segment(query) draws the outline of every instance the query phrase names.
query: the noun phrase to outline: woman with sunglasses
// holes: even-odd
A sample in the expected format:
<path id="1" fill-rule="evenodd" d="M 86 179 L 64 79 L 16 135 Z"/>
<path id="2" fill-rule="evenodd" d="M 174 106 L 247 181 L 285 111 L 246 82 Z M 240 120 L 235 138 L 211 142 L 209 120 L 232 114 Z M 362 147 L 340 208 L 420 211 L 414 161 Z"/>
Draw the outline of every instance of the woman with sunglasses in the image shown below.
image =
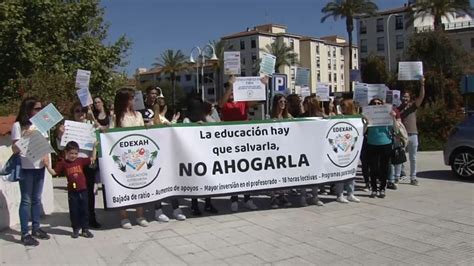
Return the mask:
<path id="1" fill-rule="evenodd" d="M 114 105 L 114 111 L 115 115 L 112 118 L 110 128 L 122 128 L 131 127 L 144 126 L 144 122 L 142 116 L 139 112 L 135 111 L 133 105 L 134 101 L 134 97 L 135 91 L 129 88 L 123 88 L 118 90 L 115 96 Z M 137 216 L 136 221 L 140 226 L 145 227 L 149 225 L 147 221 L 144 216 L 144 208 L 145 207 L 141 206 L 136 208 L 136 212 Z M 120 210 L 121 224 L 122 228 L 127 229 L 133 229 L 127 213 L 126 209 Z"/>
<path id="2" fill-rule="evenodd" d="M 95 162 L 93 164 L 83 169 L 85 177 L 87 182 L 88 200 L 89 222 L 89 226 L 93 228 L 100 228 L 101 224 L 97 221 L 96 217 L 95 208 L 95 197 L 99 180 L 99 178 L 96 179 L 97 173 Z M 101 128 L 101 124 L 94 118 L 94 115 L 91 109 L 87 107 L 83 107 L 80 102 L 74 102 L 70 109 L 70 115 L 69 117 L 72 121 L 84 123 L 93 124 L 95 128 Z M 64 125 L 60 125 L 57 129 L 57 146 L 59 150 L 63 150 L 65 148 L 60 146 L 61 138 L 65 131 Z M 78 155 L 79 158 L 92 158 L 92 151 L 80 149 Z"/>
<path id="3" fill-rule="evenodd" d="M 369 126 L 367 130 L 367 156 L 370 158 L 369 163 L 370 172 L 371 192 L 370 198 L 374 198 L 377 196 L 381 198 L 385 198 L 385 190 L 389 173 L 389 168 L 390 156 L 392 148 L 392 141 L 391 134 L 392 126 L 375 126 L 371 127 Z M 378 98 L 375 98 L 370 101 L 369 105 L 384 105 L 384 101 Z M 393 126 L 396 126 L 396 114 L 393 110 L 389 113 L 393 118 Z M 380 187 L 377 187 L 377 179 L 380 183 Z"/>
<path id="4" fill-rule="evenodd" d="M 287 100 L 285 96 L 280 94 L 276 94 L 273 99 L 271 114 L 271 118 L 275 120 L 294 118 L 289 114 L 288 109 Z M 280 205 L 286 207 L 290 207 L 293 205 L 289 201 L 287 197 L 287 191 L 271 191 L 271 208 L 279 208 Z"/>
<path id="5" fill-rule="evenodd" d="M 42 160 L 32 162 L 23 154 L 19 150 L 15 143 L 23 137 L 30 135 L 36 128 L 29 120 L 42 109 L 42 104 L 36 97 L 28 97 L 23 100 L 20 106 L 20 109 L 15 122 L 12 127 L 11 133 L 13 153 L 21 155 L 22 178 L 19 182 L 21 195 L 21 200 L 19 208 L 19 212 L 21 228 L 21 242 L 26 246 L 36 246 L 40 243 L 34 238 L 43 239 L 49 239 L 50 237 L 47 233 L 40 228 L 40 218 L 42 206 L 41 199 L 45 173 L 45 167 Z M 31 217 L 32 223 L 32 233 L 29 235 L 29 223 Z"/>

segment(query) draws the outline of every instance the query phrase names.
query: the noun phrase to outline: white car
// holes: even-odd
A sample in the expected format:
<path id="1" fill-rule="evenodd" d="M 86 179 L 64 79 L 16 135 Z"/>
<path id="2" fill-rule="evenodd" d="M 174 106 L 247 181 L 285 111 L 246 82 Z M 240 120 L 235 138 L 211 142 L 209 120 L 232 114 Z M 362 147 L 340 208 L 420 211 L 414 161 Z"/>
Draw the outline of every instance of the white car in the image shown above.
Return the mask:
<path id="1" fill-rule="evenodd" d="M 461 178 L 474 178 L 474 113 L 472 113 L 467 115 L 465 119 L 453 129 L 449 136 L 444 149 L 444 161 L 446 165 L 450 165 L 452 170 L 455 175 Z"/>

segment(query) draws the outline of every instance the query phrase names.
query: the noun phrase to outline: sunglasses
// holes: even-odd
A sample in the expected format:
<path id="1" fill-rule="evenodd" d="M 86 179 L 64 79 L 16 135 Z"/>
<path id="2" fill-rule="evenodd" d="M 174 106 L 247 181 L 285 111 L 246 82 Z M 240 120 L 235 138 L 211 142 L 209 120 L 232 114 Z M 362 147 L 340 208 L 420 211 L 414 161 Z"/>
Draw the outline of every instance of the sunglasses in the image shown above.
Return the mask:
<path id="1" fill-rule="evenodd" d="M 83 113 L 86 112 L 82 109 L 75 109 L 74 112 L 77 113 Z"/>
<path id="2" fill-rule="evenodd" d="M 374 102 L 374 105 L 383 105 L 383 103 L 381 102 Z"/>
<path id="3" fill-rule="evenodd" d="M 43 107 L 36 107 L 32 109 L 35 111 L 41 111 Z"/>

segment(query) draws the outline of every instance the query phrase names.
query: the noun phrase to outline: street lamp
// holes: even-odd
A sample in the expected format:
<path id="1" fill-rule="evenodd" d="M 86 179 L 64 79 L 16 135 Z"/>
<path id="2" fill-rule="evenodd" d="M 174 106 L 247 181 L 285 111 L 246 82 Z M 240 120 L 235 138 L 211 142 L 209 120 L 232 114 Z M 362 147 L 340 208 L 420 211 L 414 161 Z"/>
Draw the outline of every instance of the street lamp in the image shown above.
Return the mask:
<path id="1" fill-rule="evenodd" d="M 387 39 L 387 50 L 388 64 L 388 68 L 389 72 L 391 72 L 391 68 L 390 51 L 390 42 L 389 25 L 390 19 L 394 14 L 390 14 L 387 19 L 386 31 Z"/>
<path id="2" fill-rule="evenodd" d="M 198 50 L 198 59 L 201 58 L 201 74 L 202 78 L 201 83 L 201 93 L 203 102 L 205 100 L 204 87 L 204 71 L 205 61 L 206 59 L 204 53 L 206 49 L 207 48 L 211 49 L 212 53 L 210 60 L 218 60 L 217 56 L 216 55 L 214 46 L 210 44 L 206 44 L 202 49 L 198 46 L 194 47 L 191 51 L 191 52 L 189 60 L 190 63 L 196 63 L 197 73 L 198 77 L 199 73 L 199 64 L 194 59 L 192 55 L 194 50 Z M 196 90 L 198 90 L 199 84 L 199 78 L 197 77 L 196 83 Z"/>

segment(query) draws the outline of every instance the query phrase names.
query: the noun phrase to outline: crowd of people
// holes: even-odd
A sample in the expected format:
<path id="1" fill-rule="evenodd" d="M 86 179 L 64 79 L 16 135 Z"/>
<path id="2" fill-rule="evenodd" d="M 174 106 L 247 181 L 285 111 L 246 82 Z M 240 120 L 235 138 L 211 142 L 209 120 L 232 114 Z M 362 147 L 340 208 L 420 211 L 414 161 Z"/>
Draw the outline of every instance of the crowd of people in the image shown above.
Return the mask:
<path id="1" fill-rule="evenodd" d="M 46 168 L 52 175 L 66 176 L 68 183 L 68 199 L 73 239 L 82 236 L 88 238 L 94 237 L 89 228 L 101 228 L 95 210 L 95 199 L 100 179 L 95 151 L 82 150 L 74 140 L 61 147 L 60 140 L 65 131 L 63 125 L 58 125 L 54 134 L 61 157 L 52 168 L 48 155 L 41 161 L 32 162 L 22 154 L 16 145 L 12 145 L 14 153 L 21 155 L 22 177 L 20 181 L 21 201 L 19 211 L 21 227 L 21 240 L 24 245 L 35 246 L 39 244 L 38 239 L 50 239 L 49 233 L 40 228 L 41 196 Z M 145 109 L 136 111 L 133 106 L 135 91 L 129 88 L 122 88 L 117 91 L 113 105 L 109 105 L 100 97 L 93 97 L 93 106 L 83 107 L 79 102 L 72 104 L 68 118 L 77 122 L 87 123 L 104 132 L 110 128 L 121 128 L 180 123 L 202 123 L 226 121 L 249 121 L 249 108 L 258 104 L 257 102 L 235 102 L 233 96 L 233 84 L 236 78 L 232 78 L 224 85 L 225 91 L 217 106 L 202 100 L 199 95 L 189 95 L 185 114 L 176 113 L 170 115 L 161 89 L 157 87 L 146 88 Z M 402 164 L 392 165 L 390 160 L 394 139 L 408 148 L 410 171 L 409 175 L 412 185 L 419 185 L 416 176 L 416 155 L 418 143 L 416 123 L 416 109 L 420 106 L 424 96 L 424 80 L 422 80 L 419 96 L 414 100 L 410 92 L 403 92 L 401 105 L 392 109 L 393 126 L 366 126 L 361 155 L 362 170 L 365 186 L 364 190 L 370 193 L 370 197 L 386 198 L 385 189 L 397 189 L 397 183 L 406 175 Z M 275 120 L 308 117 L 325 118 L 338 115 L 343 116 L 355 115 L 359 113 L 359 109 L 351 99 L 334 99 L 328 102 L 320 102 L 317 96 L 311 95 L 303 98 L 296 94 L 286 95 L 276 94 L 272 100 L 270 119 Z M 317 196 L 333 194 L 338 203 L 361 202 L 355 195 L 355 178 L 330 184 L 318 185 L 300 189 L 271 191 L 269 208 L 292 207 L 289 196 L 298 197 L 300 206 L 314 205 L 319 206 L 325 205 Z M 43 108 L 42 102 L 34 97 L 28 97 L 22 101 L 16 121 L 12 129 L 12 138 L 13 144 L 36 129 L 29 120 Z M 178 198 L 170 198 L 173 218 L 180 221 L 186 220 Z M 169 218 L 162 208 L 162 201 L 154 202 L 155 218 L 158 222 L 168 222 Z M 145 227 L 150 224 L 145 217 L 144 206 L 135 206 L 137 225 Z M 121 209 L 119 213 L 121 228 L 132 229 L 132 224 L 126 209 Z M 256 206 L 251 193 L 245 193 L 242 204 L 246 209 L 255 210 L 262 206 Z M 219 213 L 213 204 L 210 196 L 204 199 L 204 211 L 213 214 Z M 231 195 L 229 207 L 232 212 L 238 212 L 240 207 L 238 195 Z M 191 201 L 191 211 L 194 216 L 202 215 L 198 199 L 194 197 Z M 384 99 L 375 98 L 370 101 L 369 105 L 377 105 L 384 104 Z M 268 78 L 264 77 L 261 82 L 268 84 Z M 29 220 L 33 221 L 30 234 Z"/>

